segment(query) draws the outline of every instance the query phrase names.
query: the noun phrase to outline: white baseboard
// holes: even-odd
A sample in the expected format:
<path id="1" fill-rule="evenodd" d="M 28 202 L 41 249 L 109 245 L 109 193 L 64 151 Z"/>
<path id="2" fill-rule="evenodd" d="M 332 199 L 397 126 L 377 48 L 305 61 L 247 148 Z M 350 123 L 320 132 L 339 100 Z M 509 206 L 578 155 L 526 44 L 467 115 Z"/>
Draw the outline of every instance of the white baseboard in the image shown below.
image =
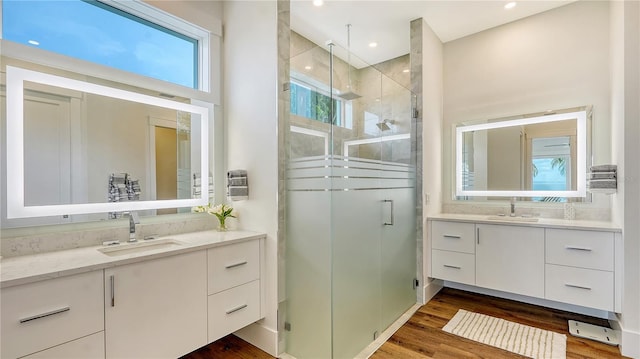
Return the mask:
<path id="1" fill-rule="evenodd" d="M 397 331 L 404 325 L 421 306 L 421 304 L 417 303 L 404 313 L 393 323 L 384 331 L 370 344 L 361 351 L 354 359 L 364 359 L 368 358 L 373 354 Z"/>
<path id="2" fill-rule="evenodd" d="M 620 321 L 616 320 L 609 320 L 611 327 L 615 330 L 617 335 L 620 342 L 620 351 L 623 356 L 637 359 L 640 358 L 640 333 L 627 330 L 623 327 Z"/>
<path id="3" fill-rule="evenodd" d="M 423 288 L 423 296 L 424 300 L 423 305 L 430 301 L 443 287 L 444 285 L 443 281 L 438 279 L 434 279 L 427 283 L 426 284 Z"/>
<path id="4" fill-rule="evenodd" d="M 277 331 L 263 326 L 258 322 L 250 325 L 235 332 L 234 334 L 240 338 L 257 347 L 275 357 L 278 357 L 278 335 Z"/>

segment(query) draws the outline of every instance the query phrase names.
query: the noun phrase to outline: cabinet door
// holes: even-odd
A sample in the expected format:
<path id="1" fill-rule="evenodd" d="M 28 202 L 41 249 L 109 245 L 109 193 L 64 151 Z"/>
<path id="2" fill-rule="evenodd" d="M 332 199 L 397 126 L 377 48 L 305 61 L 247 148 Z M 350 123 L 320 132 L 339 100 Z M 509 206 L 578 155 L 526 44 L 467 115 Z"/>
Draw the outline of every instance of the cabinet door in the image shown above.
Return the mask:
<path id="1" fill-rule="evenodd" d="M 493 225 L 477 224 L 476 251 L 476 285 L 492 289 L 540 298 L 544 298 L 544 229 L 504 225 Z"/>
<path id="2" fill-rule="evenodd" d="M 176 358 L 207 344 L 207 305 L 206 250 L 190 253 L 121 266 L 105 270 L 105 316 L 106 358 Z"/>

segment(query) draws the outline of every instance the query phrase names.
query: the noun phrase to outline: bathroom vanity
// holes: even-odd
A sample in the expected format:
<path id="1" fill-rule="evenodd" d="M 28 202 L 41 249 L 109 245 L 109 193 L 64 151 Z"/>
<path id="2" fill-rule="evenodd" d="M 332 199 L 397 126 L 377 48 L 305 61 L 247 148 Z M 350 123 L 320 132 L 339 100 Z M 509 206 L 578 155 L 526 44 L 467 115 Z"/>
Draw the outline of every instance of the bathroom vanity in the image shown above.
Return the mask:
<path id="1" fill-rule="evenodd" d="M 264 317 L 264 234 L 244 231 L 224 232 L 205 231 L 175 235 L 165 238 L 107 247 L 88 247 L 1 259 L 1 302 L 2 358 L 26 357 L 31 358 L 59 357 L 70 358 L 102 358 L 135 357 L 176 358 L 218 339 Z"/>
<path id="2" fill-rule="evenodd" d="M 610 312 L 621 312 L 622 239 L 620 229 L 607 222 L 571 221 L 553 219 L 497 217 L 492 216 L 443 214 L 428 218 L 428 230 L 431 246 L 431 277 L 476 287 Z"/>

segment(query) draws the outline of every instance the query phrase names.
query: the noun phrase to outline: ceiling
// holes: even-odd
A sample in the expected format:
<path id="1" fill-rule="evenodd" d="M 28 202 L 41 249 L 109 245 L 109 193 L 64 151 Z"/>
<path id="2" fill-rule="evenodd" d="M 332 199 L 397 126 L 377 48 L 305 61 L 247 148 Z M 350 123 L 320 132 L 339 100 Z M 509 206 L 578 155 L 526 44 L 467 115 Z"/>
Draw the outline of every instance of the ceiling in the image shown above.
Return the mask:
<path id="1" fill-rule="evenodd" d="M 323 46 L 328 39 L 343 47 L 347 48 L 347 33 L 346 24 L 351 24 L 351 52 L 369 64 L 375 64 L 410 53 L 410 21 L 422 17 L 443 43 L 475 33 L 558 7 L 565 5 L 576 0 L 519 0 L 514 8 L 506 10 L 503 6 L 509 1 L 503 0 L 477 0 L 473 1 L 455 0 L 406 1 L 400 0 L 373 1 L 365 0 L 325 0 L 322 6 L 314 6 L 311 0 L 292 0 L 291 5 L 291 29 L 317 44 Z M 377 47 L 373 48 L 369 47 L 370 42 L 377 42 Z"/>

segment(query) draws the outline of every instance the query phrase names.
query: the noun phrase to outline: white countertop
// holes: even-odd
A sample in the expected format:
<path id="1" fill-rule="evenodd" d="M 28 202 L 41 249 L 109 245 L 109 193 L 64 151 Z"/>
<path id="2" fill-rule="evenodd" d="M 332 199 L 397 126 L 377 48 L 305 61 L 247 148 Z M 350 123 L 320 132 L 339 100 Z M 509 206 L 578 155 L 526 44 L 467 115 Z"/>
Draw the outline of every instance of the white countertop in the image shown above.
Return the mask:
<path id="1" fill-rule="evenodd" d="M 592 230 L 616 232 L 621 232 L 621 228 L 617 225 L 611 222 L 586 220 L 570 220 L 532 217 L 537 218 L 537 222 L 528 222 L 526 217 L 519 221 L 517 216 L 515 219 L 506 216 L 502 218 L 495 215 L 488 215 L 443 213 L 441 214 L 427 216 L 427 220 L 436 220 L 493 224 L 536 227 L 585 230 Z"/>
<path id="2" fill-rule="evenodd" d="M 32 282 L 86 272 L 163 257 L 210 248 L 222 245 L 249 240 L 263 238 L 267 234 L 248 231 L 238 231 L 220 232 L 213 230 L 195 232 L 164 236 L 156 239 L 162 239 L 167 238 L 174 239 L 182 243 L 179 247 L 151 249 L 143 252 L 111 256 L 101 253 L 98 249 L 105 246 L 94 246 L 0 259 L 0 288 L 8 287 Z M 129 244 L 119 244 L 118 246 L 126 246 Z M 144 241 L 149 242 L 154 240 Z"/>

